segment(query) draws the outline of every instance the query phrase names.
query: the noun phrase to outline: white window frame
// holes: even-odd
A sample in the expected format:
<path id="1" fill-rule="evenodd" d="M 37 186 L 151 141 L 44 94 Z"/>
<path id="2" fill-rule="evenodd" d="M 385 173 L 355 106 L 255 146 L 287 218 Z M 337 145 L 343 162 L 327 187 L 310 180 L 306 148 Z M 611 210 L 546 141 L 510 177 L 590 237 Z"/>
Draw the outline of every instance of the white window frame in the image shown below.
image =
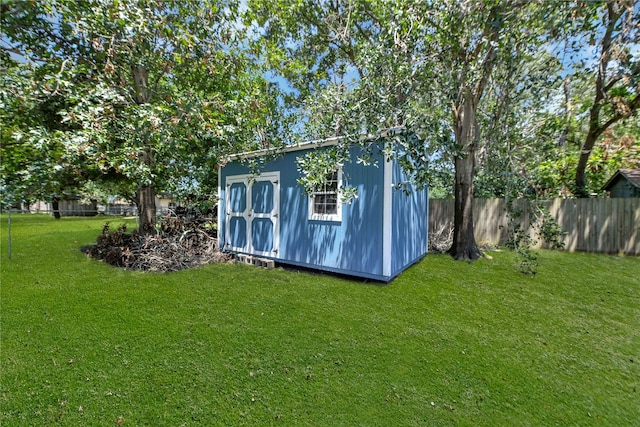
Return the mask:
<path id="1" fill-rule="evenodd" d="M 321 213 L 316 213 L 314 209 L 315 207 L 314 199 L 316 195 L 324 195 L 334 193 L 332 192 L 314 192 L 308 195 L 308 219 L 311 221 L 317 221 L 342 222 L 342 191 L 343 183 L 342 185 L 343 175 L 342 168 L 340 165 L 337 169 L 337 181 L 336 204 L 336 213 L 331 214 Z"/>

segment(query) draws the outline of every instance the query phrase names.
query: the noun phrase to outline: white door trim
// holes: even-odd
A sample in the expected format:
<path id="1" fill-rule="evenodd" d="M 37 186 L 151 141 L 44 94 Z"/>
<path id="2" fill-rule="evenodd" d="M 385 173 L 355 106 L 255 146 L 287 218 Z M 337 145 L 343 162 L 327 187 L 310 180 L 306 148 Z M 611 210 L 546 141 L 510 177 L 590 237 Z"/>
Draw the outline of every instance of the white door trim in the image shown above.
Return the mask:
<path id="1" fill-rule="evenodd" d="M 225 249 L 235 251 L 276 258 L 279 253 L 279 229 L 280 224 L 279 217 L 280 213 L 279 209 L 280 201 L 280 171 L 263 173 L 259 175 L 247 174 L 230 176 L 226 177 L 225 210 Z M 253 218 L 267 218 L 273 223 L 273 246 L 272 250 L 267 252 L 255 250 L 252 243 L 251 229 Z M 254 183 L 270 181 L 273 186 L 273 207 L 271 212 L 263 213 L 254 213 L 252 203 L 252 188 Z M 231 246 L 230 235 L 230 223 L 232 217 L 241 217 L 245 219 L 246 229 L 246 239 L 244 247 L 237 247 Z M 246 189 L 246 199 L 245 210 L 241 212 L 232 212 L 230 209 L 230 187 L 236 183 L 243 183 Z"/>

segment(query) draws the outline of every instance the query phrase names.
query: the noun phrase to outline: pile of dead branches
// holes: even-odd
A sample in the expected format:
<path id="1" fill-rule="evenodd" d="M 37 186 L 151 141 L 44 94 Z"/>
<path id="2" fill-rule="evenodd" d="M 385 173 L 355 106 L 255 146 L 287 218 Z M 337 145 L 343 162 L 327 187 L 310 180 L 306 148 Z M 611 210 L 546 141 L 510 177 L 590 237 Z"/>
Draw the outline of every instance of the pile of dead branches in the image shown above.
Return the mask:
<path id="1" fill-rule="evenodd" d="M 451 248 L 453 241 L 453 232 L 454 230 L 452 224 L 444 224 L 434 230 L 429 232 L 428 241 L 429 248 L 428 249 L 430 253 L 446 253 Z"/>
<path id="2" fill-rule="evenodd" d="M 110 224 L 106 223 L 95 244 L 85 249 L 87 255 L 125 269 L 163 272 L 167 272 L 196 267 L 205 264 L 215 262 L 226 262 L 230 260 L 229 256 L 219 251 L 215 230 L 211 223 L 200 218 L 188 218 L 170 214 L 160 220 L 158 233 L 154 235 L 143 235 L 137 232 L 127 233 L 126 226 L 122 225 L 115 230 L 111 230 Z"/>

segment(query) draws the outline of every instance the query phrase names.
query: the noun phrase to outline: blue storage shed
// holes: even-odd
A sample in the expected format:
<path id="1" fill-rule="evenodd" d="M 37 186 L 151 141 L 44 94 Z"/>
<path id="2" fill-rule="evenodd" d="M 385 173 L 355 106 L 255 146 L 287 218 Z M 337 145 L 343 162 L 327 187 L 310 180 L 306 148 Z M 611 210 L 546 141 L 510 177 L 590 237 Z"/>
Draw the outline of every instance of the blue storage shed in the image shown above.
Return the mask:
<path id="1" fill-rule="evenodd" d="M 364 151 L 358 146 L 349 147 L 349 155 L 353 158 L 327 177 L 327 182 L 311 194 L 306 194 L 297 181 L 300 176 L 295 159 L 315 149 L 320 150 L 338 143 L 338 138 L 309 142 L 281 149 L 274 158 L 263 161 L 257 173 L 248 166 L 245 160 L 274 153 L 259 151 L 233 156 L 219 171 L 219 243 L 222 250 L 275 260 L 280 263 L 333 272 L 388 282 L 427 253 L 428 222 L 427 218 L 428 200 L 427 189 L 414 188 L 396 160 L 386 158 L 383 150 L 385 142 L 372 142 L 369 152 L 377 166 L 367 166 L 355 161 Z M 357 189 L 357 197 L 346 203 L 341 202 L 341 189 L 345 182 Z"/>

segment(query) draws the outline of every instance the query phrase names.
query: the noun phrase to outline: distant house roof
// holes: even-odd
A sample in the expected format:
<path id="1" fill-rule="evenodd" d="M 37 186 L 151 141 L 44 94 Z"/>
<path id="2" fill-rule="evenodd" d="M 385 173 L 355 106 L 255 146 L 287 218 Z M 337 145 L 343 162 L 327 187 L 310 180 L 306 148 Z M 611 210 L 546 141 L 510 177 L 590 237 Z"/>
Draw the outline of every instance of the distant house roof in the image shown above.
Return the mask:
<path id="1" fill-rule="evenodd" d="M 640 189 L 640 169 L 619 169 L 608 181 L 603 187 L 603 190 L 609 191 L 612 185 L 620 178 L 624 178 L 636 187 Z"/>

